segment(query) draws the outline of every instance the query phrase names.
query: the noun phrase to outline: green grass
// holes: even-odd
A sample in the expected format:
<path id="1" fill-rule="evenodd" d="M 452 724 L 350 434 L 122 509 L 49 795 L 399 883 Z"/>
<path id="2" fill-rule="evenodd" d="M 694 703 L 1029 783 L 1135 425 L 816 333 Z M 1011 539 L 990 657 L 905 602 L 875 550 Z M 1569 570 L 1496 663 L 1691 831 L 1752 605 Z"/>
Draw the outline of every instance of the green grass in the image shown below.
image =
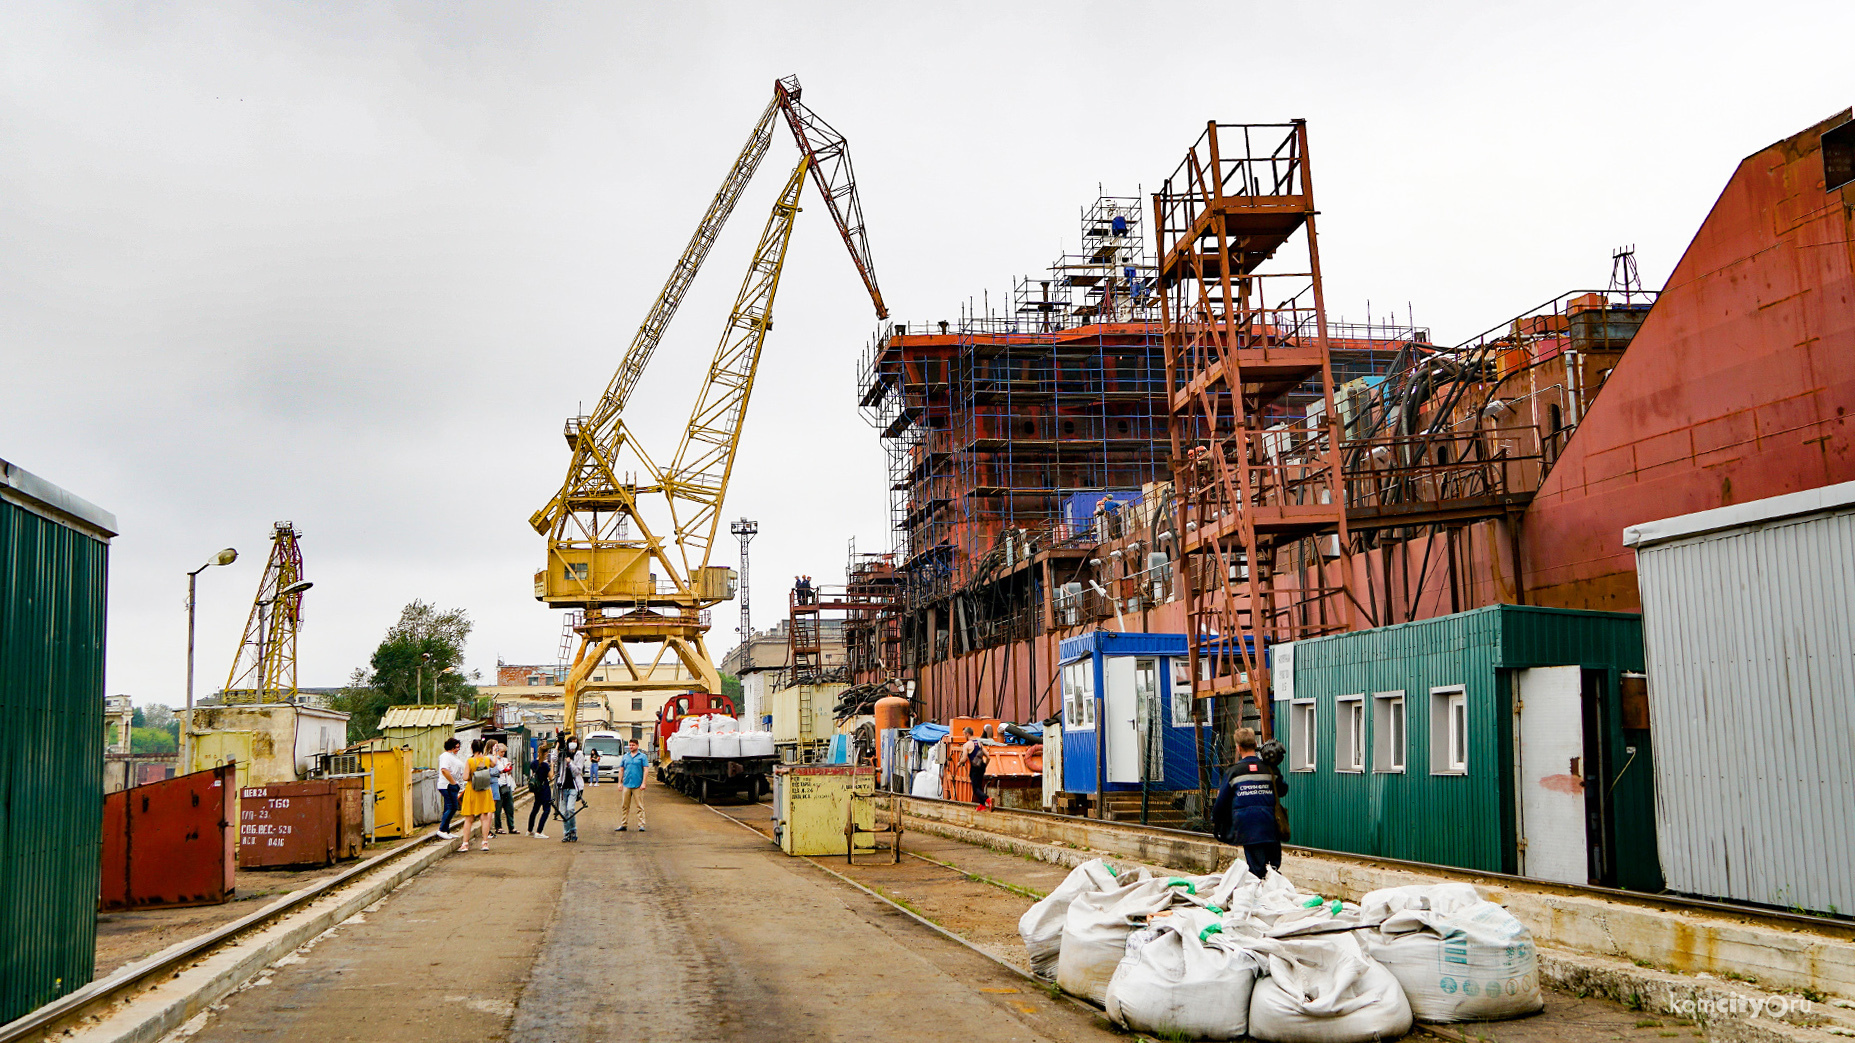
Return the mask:
<path id="1" fill-rule="evenodd" d="M 1662 1028 L 1662 1023 L 1653 1019 L 1643 1019 L 1636 1022 L 1634 1027 L 1638 1029 L 1653 1028 Z"/>

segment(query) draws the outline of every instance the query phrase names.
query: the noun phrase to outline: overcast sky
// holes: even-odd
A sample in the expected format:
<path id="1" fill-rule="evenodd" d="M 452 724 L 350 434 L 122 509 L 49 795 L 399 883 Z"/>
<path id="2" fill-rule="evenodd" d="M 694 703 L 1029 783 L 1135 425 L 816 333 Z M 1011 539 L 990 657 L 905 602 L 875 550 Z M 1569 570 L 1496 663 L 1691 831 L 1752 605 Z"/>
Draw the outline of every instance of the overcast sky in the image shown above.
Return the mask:
<path id="1" fill-rule="evenodd" d="M 1849 3 L 1313 4 L 1204 4 L 141 4 L 6 3 L 0 15 L 0 456 L 116 513 L 122 533 L 111 549 L 108 691 L 177 704 L 184 684 L 184 573 L 229 544 L 242 559 L 201 576 L 199 693 L 222 686 L 277 518 L 299 525 L 309 578 L 300 683 L 339 685 L 415 597 L 471 613 L 470 667 L 554 660 L 561 620 L 532 599 L 531 577 L 544 549 L 525 521 L 558 487 L 567 459 L 560 422 L 595 399 L 779 75 L 798 73 L 809 105 L 851 139 L 880 283 L 895 319 L 933 321 L 1077 244 L 1077 210 L 1097 192 L 1152 191 L 1208 121 L 1310 120 L 1329 307 L 1338 318 L 1405 309 L 1451 344 L 1569 289 L 1605 284 L 1612 247 L 1635 243 L 1645 282 L 1659 287 L 1740 158 L 1855 102 L 1855 66 L 1838 58 L 1855 25 Z M 757 625 L 777 620 L 793 573 L 836 582 L 852 536 L 863 550 L 888 546 L 883 453 L 855 409 L 855 362 L 876 327 L 869 302 L 814 195 L 792 247 L 725 517 L 756 517 Z M 668 457 L 772 197 L 797 156 L 784 130 L 672 329 L 627 418 Z M 732 646 L 735 605 L 716 608 L 715 655 Z"/>

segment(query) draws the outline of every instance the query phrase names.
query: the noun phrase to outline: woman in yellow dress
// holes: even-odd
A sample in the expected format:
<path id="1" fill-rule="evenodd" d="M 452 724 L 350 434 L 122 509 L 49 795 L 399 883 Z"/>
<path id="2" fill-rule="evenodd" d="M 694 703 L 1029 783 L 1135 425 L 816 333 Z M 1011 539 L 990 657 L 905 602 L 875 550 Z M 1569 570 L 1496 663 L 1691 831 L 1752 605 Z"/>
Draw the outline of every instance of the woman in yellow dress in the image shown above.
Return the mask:
<path id="1" fill-rule="evenodd" d="M 471 743 L 471 756 L 467 762 L 459 812 L 465 823 L 461 833 L 463 841 L 458 850 L 462 852 L 468 851 L 472 825 L 481 824 L 480 851 L 487 851 L 495 805 L 495 760 L 484 752 L 485 741 L 481 739 L 473 739 Z M 479 789 L 478 780 L 482 780 L 487 783 Z"/>

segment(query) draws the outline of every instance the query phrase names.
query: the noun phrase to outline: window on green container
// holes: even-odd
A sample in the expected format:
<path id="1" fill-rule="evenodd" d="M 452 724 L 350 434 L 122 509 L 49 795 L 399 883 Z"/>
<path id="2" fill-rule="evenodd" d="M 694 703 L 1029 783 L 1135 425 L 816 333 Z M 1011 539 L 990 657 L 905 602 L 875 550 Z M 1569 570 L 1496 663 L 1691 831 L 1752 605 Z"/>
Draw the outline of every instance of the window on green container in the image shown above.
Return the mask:
<path id="1" fill-rule="evenodd" d="M 1433 689 L 1431 693 L 1430 724 L 1431 774 L 1467 774 L 1467 744 L 1466 693 L 1461 686 Z"/>
<path id="2" fill-rule="evenodd" d="M 1400 773 L 1406 770 L 1406 733 L 1405 698 L 1403 692 L 1380 692 L 1374 694 L 1372 713 L 1373 741 L 1373 771 L 1381 773 Z"/>
<path id="3" fill-rule="evenodd" d="M 1316 704 L 1312 699 L 1296 701 L 1290 705 L 1290 744 L 1291 770 L 1311 772 L 1315 769 L 1316 744 Z"/>
<path id="4" fill-rule="evenodd" d="M 1341 696 L 1336 702 L 1336 715 L 1335 770 L 1342 772 L 1364 772 L 1364 736 L 1365 728 L 1363 695 Z"/>

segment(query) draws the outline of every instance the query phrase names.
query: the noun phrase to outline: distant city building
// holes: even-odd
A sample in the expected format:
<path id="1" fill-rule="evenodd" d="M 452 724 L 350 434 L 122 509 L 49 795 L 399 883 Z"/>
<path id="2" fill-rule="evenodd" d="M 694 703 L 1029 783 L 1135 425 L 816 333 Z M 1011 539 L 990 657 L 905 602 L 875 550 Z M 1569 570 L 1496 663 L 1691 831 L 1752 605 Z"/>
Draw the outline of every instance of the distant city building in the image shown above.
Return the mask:
<path id="1" fill-rule="evenodd" d="M 114 695 L 104 697 L 104 745 L 106 754 L 126 754 L 131 752 L 133 709 L 131 697 L 126 695 Z"/>
<path id="2" fill-rule="evenodd" d="M 784 673 L 790 664 L 789 645 L 789 621 L 781 620 L 774 628 L 756 632 L 751 642 L 738 645 L 725 656 L 719 665 L 721 672 L 738 677 L 742 684 L 741 715 L 752 722 L 769 712 L 768 694 L 785 687 Z M 821 620 L 822 666 L 826 669 L 846 665 L 846 649 L 841 618 Z"/>

